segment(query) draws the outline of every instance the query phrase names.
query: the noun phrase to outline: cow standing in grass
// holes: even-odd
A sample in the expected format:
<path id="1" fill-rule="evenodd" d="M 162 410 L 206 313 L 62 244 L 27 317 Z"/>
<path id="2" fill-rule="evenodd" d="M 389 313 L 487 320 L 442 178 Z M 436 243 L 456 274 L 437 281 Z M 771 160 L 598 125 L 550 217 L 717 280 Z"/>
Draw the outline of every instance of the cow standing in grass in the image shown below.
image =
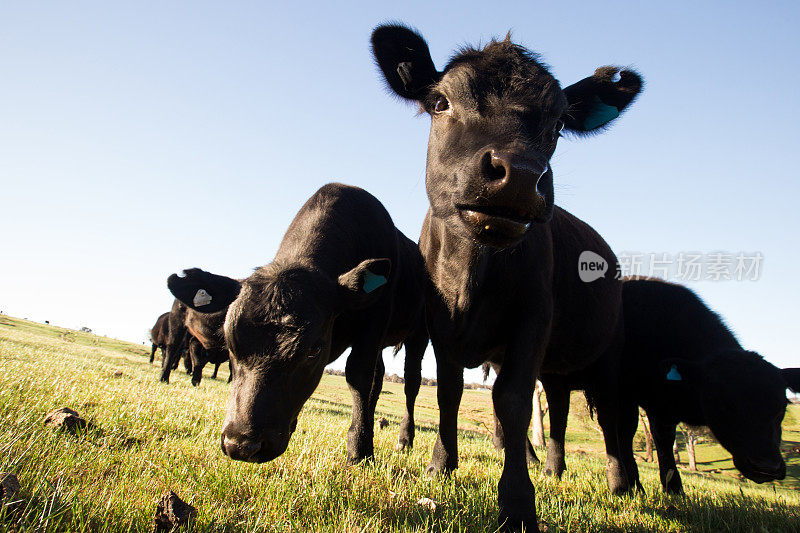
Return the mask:
<path id="1" fill-rule="evenodd" d="M 708 426 L 717 440 L 733 457 L 734 466 L 746 477 L 758 483 L 785 478 L 786 467 L 780 451 L 782 422 L 787 405 L 786 388 L 800 392 L 800 368 L 779 369 L 758 355 L 743 348 L 718 315 L 688 288 L 659 280 L 631 278 L 623 282 L 623 299 L 626 339 L 623 361 L 622 442 L 627 467 L 638 479 L 638 471 L 634 460 L 632 444 L 638 421 L 638 406 L 643 407 L 649 420 L 657 452 L 662 487 L 667 492 L 682 493 L 682 485 L 672 453 L 676 427 L 680 421 L 695 426 Z"/>
<path id="2" fill-rule="evenodd" d="M 198 386 L 202 379 L 202 371 L 206 364 L 210 363 L 216 365 L 212 377 L 216 378 L 219 365 L 225 362 L 230 362 L 223 329 L 227 307 L 216 312 L 210 313 L 200 312 L 188 307 L 185 314 L 184 324 L 194 340 L 190 343 L 189 354 L 192 361 L 192 384 Z M 193 298 L 193 305 L 202 304 L 202 293 L 199 298 Z M 167 286 L 172 290 L 173 282 L 171 276 Z M 228 382 L 232 381 L 232 368 L 229 374 Z M 188 273 L 194 272 L 191 269 Z"/>
<path id="3" fill-rule="evenodd" d="M 152 364 L 154 360 L 157 349 L 161 349 L 162 357 L 162 362 L 166 357 L 166 347 L 167 343 L 169 322 L 168 321 L 170 313 L 168 312 L 159 316 L 159 317 L 150 331 L 150 336 L 152 344 L 149 363 Z"/>
<path id="4" fill-rule="evenodd" d="M 171 276 L 167 283 L 175 296 L 200 312 L 218 312 L 228 307 L 223 329 L 234 373 L 221 440 L 222 449 L 230 458 L 253 462 L 270 461 L 285 452 L 303 406 L 319 383 L 325 367 L 351 346 L 344 373 L 353 397 L 353 413 L 347 439 L 347 458 L 354 463 L 373 456 L 374 411 L 382 386 L 384 371 L 381 349 L 404 342 L 407 351 L 424 351 L 427 341 L 423 300 L 425 272 L 417 245 L 404 236 L 394 225 L 383 205 L 365 190 L 340 184 L 328 184 L 319 189 L 298 212 L 285 234 L 273 261 L 241 282 L 195 269 L 184 272 L 186 277 Z"/>
<path id="5" fill-rule="evenodd" d="M 162 366 L 160 376 L 160 381 L 168 384 L 171 371 L 177 368 L 182 357 L 184 361 L 184 365 L 187 373 L 191 374 L 192 370 L 191 359 L 188 352 L 190 338 L 190 334 L 185 324 L 187 308 L 183 303 L 176 299 L 169 314 L 168 319 L 165 356 L 162 360 Z"/>
<path id="6" fill-rule="evenodd" d="M 493 389 L 493 404 L 505 437 L 505 461 L 498 488 L 501 526 L 506 530 L 538 531 L 533 487 L 527 471 L 526 446 L 534 384 L 540 373 L 560 374 L 581 372 L 593 393 L 606 444 L 609 486 L 615 492 L 624 492 L 630 487 L 620 455 L 617 427 L 616 382 L 618 357 L 622 341 L 621 284 L 612 273 L 587 284 L 578 278 L 578 258 L 582 251 L 594 251 L 610 265 L 617 264 L 611 249 L 591 227 L 554 205 L 553 174 L 549 163 L 562 129 L 580 136 L 600 131 L 630 104 L 642 88 L 641 80 L 633 71 L 602 67 L 592 76 L 562 90 L 556 80 L 531 53 L 507 39 L 457 53 L 441 73 L 435 68 L 425 41 L 416 32 L 399 25 L 378 26 L 372 37 L 373 52 L 390 88 L 402 98 L 417 103 L 432 119 L 425 179 L 430 205 L 419 244 L 432 284 L 426 295 L 428 326 L 436 355 L 440 425 L 429 469 L 430 474 L 448 473 L 457 467 L 457 414 L 463 388 L 463 367 L 476 367 L 489 360 L 501 368 Z M 553 398 L 569 398 L 567 383 L 558 384 L 565 390 Z M 560 408 L 551 400 L 550 409 Z"/>

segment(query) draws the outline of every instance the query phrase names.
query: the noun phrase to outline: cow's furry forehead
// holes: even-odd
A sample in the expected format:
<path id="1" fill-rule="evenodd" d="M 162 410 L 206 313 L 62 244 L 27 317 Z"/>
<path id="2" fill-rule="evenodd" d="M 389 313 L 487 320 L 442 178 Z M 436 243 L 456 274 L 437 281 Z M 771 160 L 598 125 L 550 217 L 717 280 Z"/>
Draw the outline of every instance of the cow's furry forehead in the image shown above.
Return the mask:
<path id="1" fill-rule="evenodd" d="M 449 78 L 464 78 L 469 87 L 470 97 L 481 103 L 497 99 L 513 104 L 540 109 L 548 114 L 559 115 L 567 104 L 559 83 L 550 73 L 546 65 L 540 61 L 536 54 L 513 42 L 508 35 L 503 41 L 493 40 L 483 48 L 466 47 L 455 54 L 444 69 L 442 82 L 446 84 Z"/>
<path id="2" fill-rule="evenodd" d="M 310 311 L 313 312 L 319 303 L 326 303 L 330 305 L 335 296 L 335 292 L 331 282 L 319 272 L 300 266 L 291 266 L 277 265 L 273 263 L 259 269 L 244 282 L 239 302 L 245 313 L 259 320 L 279 319 L 287 315 L 303 315 Z"/>

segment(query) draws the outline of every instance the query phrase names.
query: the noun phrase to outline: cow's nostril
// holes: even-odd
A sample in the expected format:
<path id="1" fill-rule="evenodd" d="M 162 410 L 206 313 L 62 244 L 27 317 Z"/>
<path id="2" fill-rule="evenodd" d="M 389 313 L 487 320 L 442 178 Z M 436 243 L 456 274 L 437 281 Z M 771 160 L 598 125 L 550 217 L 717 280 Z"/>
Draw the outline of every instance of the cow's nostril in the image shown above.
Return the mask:
<path id="1" fill-rule="evenodd" d="M 234 438 L 223 436 L 222 443 L 223 452 L 233 459 L 245 461 L 249 459 L 261 450 L 262 444 L 259 442 L 251 440 L 241 440 Z"/>
<path id="2" fill-rule="evenodd" d="M 505 179 L 508 173 L 506 161 L 498 157 L 494 151 L 488 151 L 482 156 L 481 163 L 481 170 L 485 180 L 492 181 Z"/>

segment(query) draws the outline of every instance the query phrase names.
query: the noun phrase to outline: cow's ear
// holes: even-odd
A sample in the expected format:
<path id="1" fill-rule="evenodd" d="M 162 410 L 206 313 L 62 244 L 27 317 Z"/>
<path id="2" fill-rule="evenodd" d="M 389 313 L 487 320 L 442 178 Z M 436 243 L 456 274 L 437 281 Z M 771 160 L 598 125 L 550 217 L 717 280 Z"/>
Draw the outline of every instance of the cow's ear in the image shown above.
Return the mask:
<path id="1" fill-rule="evenodd" d="M 658 366 L 660 379 L 664 382 L 680 385 L 694 385 L 700 383 L 704 378 L 704 371 L 702 365 L 697 362 L 684 359 L 674 358 L 669 358 L 661 361 Z"/>
<path id="2" fill-rule="evenodd" d="M 785 368 L 781 370 L 781 374 L 785 382 L 787 387 L 795 393 L 800 394 L 800 368 Z"/>
<path id="3" fill-rule="evenodd" d="M 568 107 L 562 118 L 565 130 L 578 135 L 582 135 L 601 131 L 622 113 L 635 99 L 642 90 L 643 86 L 643 81 L 640 75 L 633 70 L 610 66 L 605 66 L 597 69 L 593 75 L 563 89 L 568 102 Z"/>
<path id="4" fill-rule="evenodd" d="M 391 261 L 385 257 L 380 259 L 367 259 L 351 270 L 342 274 L 338 278 L 338 282 L 343 298 L 343 308 L 363 308 L 378 299 L 383 291 L 382 287 L 388 283 L 391 270 Z"/>
<path id="5" fill-rule="evenodd" d="M 224 276 L 212 274 L 196 268 L 184 270 L 183 277 L 173 274 L 168 278 L 167 283 L 169 289 L 178 300 L 187 306 L 201 313 L 211 313 L 223 310 L 237 298 L 242 284 L 238 281 Z"/>
<path id="6" fill-rule="evenodd" d="M 407 100 L 420 101 L 424 99 L 430 87 L 440 79 L 441 75 L 436 69 L 426 42 L 419 33 L 405 26 L 398 24 L 387 24 L 379 26 L 373 31 L 371 39 L 372 49 L 377 64 L 381 70 L 388 85 L 394 93 Z"/>

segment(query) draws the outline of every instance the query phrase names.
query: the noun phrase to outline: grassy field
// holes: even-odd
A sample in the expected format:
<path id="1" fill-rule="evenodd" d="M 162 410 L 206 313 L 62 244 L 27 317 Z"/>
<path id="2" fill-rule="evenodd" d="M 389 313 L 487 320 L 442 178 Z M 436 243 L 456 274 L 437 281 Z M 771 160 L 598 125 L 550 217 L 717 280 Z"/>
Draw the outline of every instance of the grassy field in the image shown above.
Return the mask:
<path id="1" fill-rule="evenodd" d="M 17 473 L 22 485 L 23 510 L 0 510 L 0 531 L 151 531 L 155 501 L 170 489 L 199 509 L 194 531 L 213 532 L 276 531 L 296 532 L 425 531 L 496 531 L 496 488 L 502 463 L 490 442 L 491 413 L 489 391 L 465 391 L 461 412 L 460 468 L 450 480 L 430 480 L 423 474 L 433 445 L 437 415 L 434 387 L 423 387 L 419 400 L 416 448 L 407 454 L 393 451 L 404 400 L 401 384 L 387 383 L 377 409 L 392 423 L 387 429 L 376 431 L 376 459 L 367 464 L 348 466 L 345 462 L 345 436 L 349 420 L 350 396 L 342 377 L 327 376 L 304 411 L 287 453 L 269 464 L 255 465 L 229 461 L 219 450 L 219 432 L 227 397 L 226 373 L 221 370 L 219 380 L 206 379 L 195 389 L 184 372 L 176 372 L 170 385 L 158 384 L 155 367 L 147 364 L 148 349 L 133 344 L 0 316 L 0 471 Z M 755 485 L 734 476 L 729 456 L 715 444 L 701 444 L 698 454 L 700 474 L 682 472 L 687 498 L 661 495 L 655 466 L 640 462 L 646 494 L 620 498 L 610 496 L 605 486 L 599 429 L 587 416 L 580 395 L 575 395 L 570 423 L 568 471 L 561 481 L 550 479 L 534 468 L 531 473 L 537 492 L 537 507 L 541 521 L 551 531 L 749 531 L 766 532 L 800 531 L 800 457 L 789 454 L 789 477 L 780 484 Z M 72 407 L 97 426 L 79 436 L 52 430 L 42 424 L 45 413 L 62 406 Z M 800 444 L 800 406 L 791 406 L 785 422 L 786 449 Z M 434 511 L 417 503 L 422 497 L 438 502 Z"/>

